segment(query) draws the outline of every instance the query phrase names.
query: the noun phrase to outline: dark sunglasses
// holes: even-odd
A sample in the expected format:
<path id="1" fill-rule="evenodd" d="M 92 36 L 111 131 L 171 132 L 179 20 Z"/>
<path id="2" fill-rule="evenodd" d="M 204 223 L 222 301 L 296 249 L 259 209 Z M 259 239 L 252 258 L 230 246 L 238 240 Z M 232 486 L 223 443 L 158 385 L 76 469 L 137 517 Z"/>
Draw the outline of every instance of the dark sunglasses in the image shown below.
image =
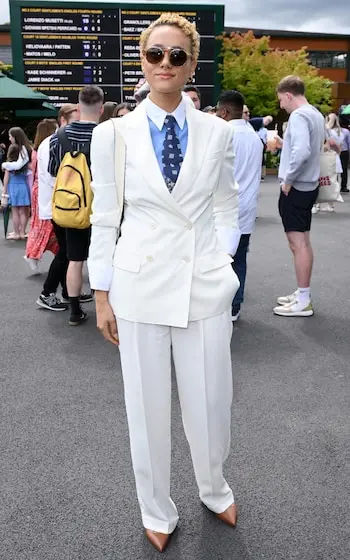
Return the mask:
<path id="1" fill-rule="evenodd" d="M 179 67 L 184 65 L 189 57 L 192 55 L 180 47 L 170 47 L 166 48 L 155 46 L 153 46 L 144 51 L 144 55 L 147 61 L 151 64 L 155 65 L 163 61 L 166 51 L 169 56 L 170 65 Z"/>

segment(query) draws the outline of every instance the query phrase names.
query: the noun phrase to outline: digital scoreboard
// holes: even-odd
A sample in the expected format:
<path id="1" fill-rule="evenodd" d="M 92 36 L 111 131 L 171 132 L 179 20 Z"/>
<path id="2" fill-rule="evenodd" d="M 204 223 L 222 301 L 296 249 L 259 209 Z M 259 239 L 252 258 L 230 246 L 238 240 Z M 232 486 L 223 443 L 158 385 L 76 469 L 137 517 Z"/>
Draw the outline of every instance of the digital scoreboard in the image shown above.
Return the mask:
<path id="1" fill-rule="evenodd" d="M 194 82 L 201 90 L 204 105 L 215 103 L 220 81 L 218 74 L 218 59 L 221 45 L 216 37 L 222 33 L 224 26 L 224 6 L 181 5 L 172 10 L 173 4 L 162 4 L 82 3 L 30 1 L 24 0 L 11 0 L 11 25 L 14 67 L 14 75 L 17 80 L 46 94 L 52 104 L 59 106 L 68 102 L 76 104 L 79 90 L 85 85 L 94 84 L 101 86 L 105 93 L 105 100 L 119 102 L 123 101 L 134 102 L 133 93 L 135 85 L 143 75 L 140 62 L 139 43 L 140 33 L 163 12 L 175 11 L 195 23 L 201 38 L 201 51 Z"/>

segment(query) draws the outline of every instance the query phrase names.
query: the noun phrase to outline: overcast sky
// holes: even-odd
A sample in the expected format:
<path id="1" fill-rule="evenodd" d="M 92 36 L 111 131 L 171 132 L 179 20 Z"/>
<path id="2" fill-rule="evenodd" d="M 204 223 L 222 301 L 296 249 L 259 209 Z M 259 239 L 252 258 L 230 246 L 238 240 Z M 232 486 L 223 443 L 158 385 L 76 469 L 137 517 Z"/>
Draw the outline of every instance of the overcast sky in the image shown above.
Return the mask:
<path id="1" fill-rule="evenodd" d="M 226 25 L 267 29 L 283 29 L 307 31 L 350 34 L 349 0 L 336 0 L 332 3 L 328 0 L 294 0 L 290 2 L 284 2 L 280 0 L 204 0 L 199 1 L 189 0 L 180 1 L 173 0 L 170 5 L 185 4 L 225 4 Z M 0 23 L 9 22 L 9 0 L 0 0 Z M 91 4 L 96 5 L 99 0 L 91 0 Z M 138 1 L 128 0 L 129 5 Z M 48 5 L 55 0 L 47 0 Z M 151 5 L 153 0 L 146 2 Z M 85 0 L 85 5 L 90 2 Z"/>

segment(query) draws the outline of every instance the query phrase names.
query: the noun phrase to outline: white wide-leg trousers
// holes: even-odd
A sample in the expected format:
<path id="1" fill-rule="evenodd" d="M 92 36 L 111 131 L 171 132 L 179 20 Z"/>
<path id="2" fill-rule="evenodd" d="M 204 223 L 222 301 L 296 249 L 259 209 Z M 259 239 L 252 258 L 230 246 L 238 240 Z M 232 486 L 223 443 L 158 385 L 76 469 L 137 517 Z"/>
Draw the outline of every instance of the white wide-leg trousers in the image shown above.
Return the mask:
<path id="1" fill-rule="evenodd" d="M 158 532 L 169 533 L 174 532 L 178 519 L 177 509 L 170 497 L 171 428 L 171 347 L 175 367 L 184 428 L 189 443 L 200 499 L 213 512 L 222 514 L 234 501 L 233 494 L 223 476 L 223 463 L 229 453 L 232 392 L 232 374 L 230 344 L 232 333 L 231 312 L 226 312 L 218 316 L 189 323 L 188 329 L 138 323 L 118 319 L 119 339 L 132 458 L 138 496 L 144 527 Z"/>

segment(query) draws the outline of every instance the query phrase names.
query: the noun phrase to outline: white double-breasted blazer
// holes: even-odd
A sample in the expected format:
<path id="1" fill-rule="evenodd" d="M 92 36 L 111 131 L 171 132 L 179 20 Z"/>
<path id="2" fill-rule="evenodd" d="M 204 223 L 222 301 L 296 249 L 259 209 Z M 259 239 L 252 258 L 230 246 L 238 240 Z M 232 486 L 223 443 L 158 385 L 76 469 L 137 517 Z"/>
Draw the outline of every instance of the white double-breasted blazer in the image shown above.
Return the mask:
<path id="1" fill-rule="evenodd" d="M 231 267 L 232 258 L 228 255 L 236 253 L 240 235 L 238 227 L 238 190 L 233 174 L 232 128 L 224 121 L 196 110 L 186 103 L 186 118 L 188 129 L 187 149 L 177 182 L 172 193 L 168 191 L 153 148 L 146 108 L 144 103 L 118 121 L 117 125 L 126 145 L 124 210 L 121 226 L 115 174 L 114 126 L 109 120 L 96 127 L 93 133 L 91 148 L 91 164 L 94 192 L 91 242 L 88 263 L 91 288 L 109 291 L 109 300 L 117 318 L 137 322 L 186 327 L 188 322 L 215 316 L 229 309 L 240 282 Z M 117 242 L 119 225 L 121 234 Z"/>

